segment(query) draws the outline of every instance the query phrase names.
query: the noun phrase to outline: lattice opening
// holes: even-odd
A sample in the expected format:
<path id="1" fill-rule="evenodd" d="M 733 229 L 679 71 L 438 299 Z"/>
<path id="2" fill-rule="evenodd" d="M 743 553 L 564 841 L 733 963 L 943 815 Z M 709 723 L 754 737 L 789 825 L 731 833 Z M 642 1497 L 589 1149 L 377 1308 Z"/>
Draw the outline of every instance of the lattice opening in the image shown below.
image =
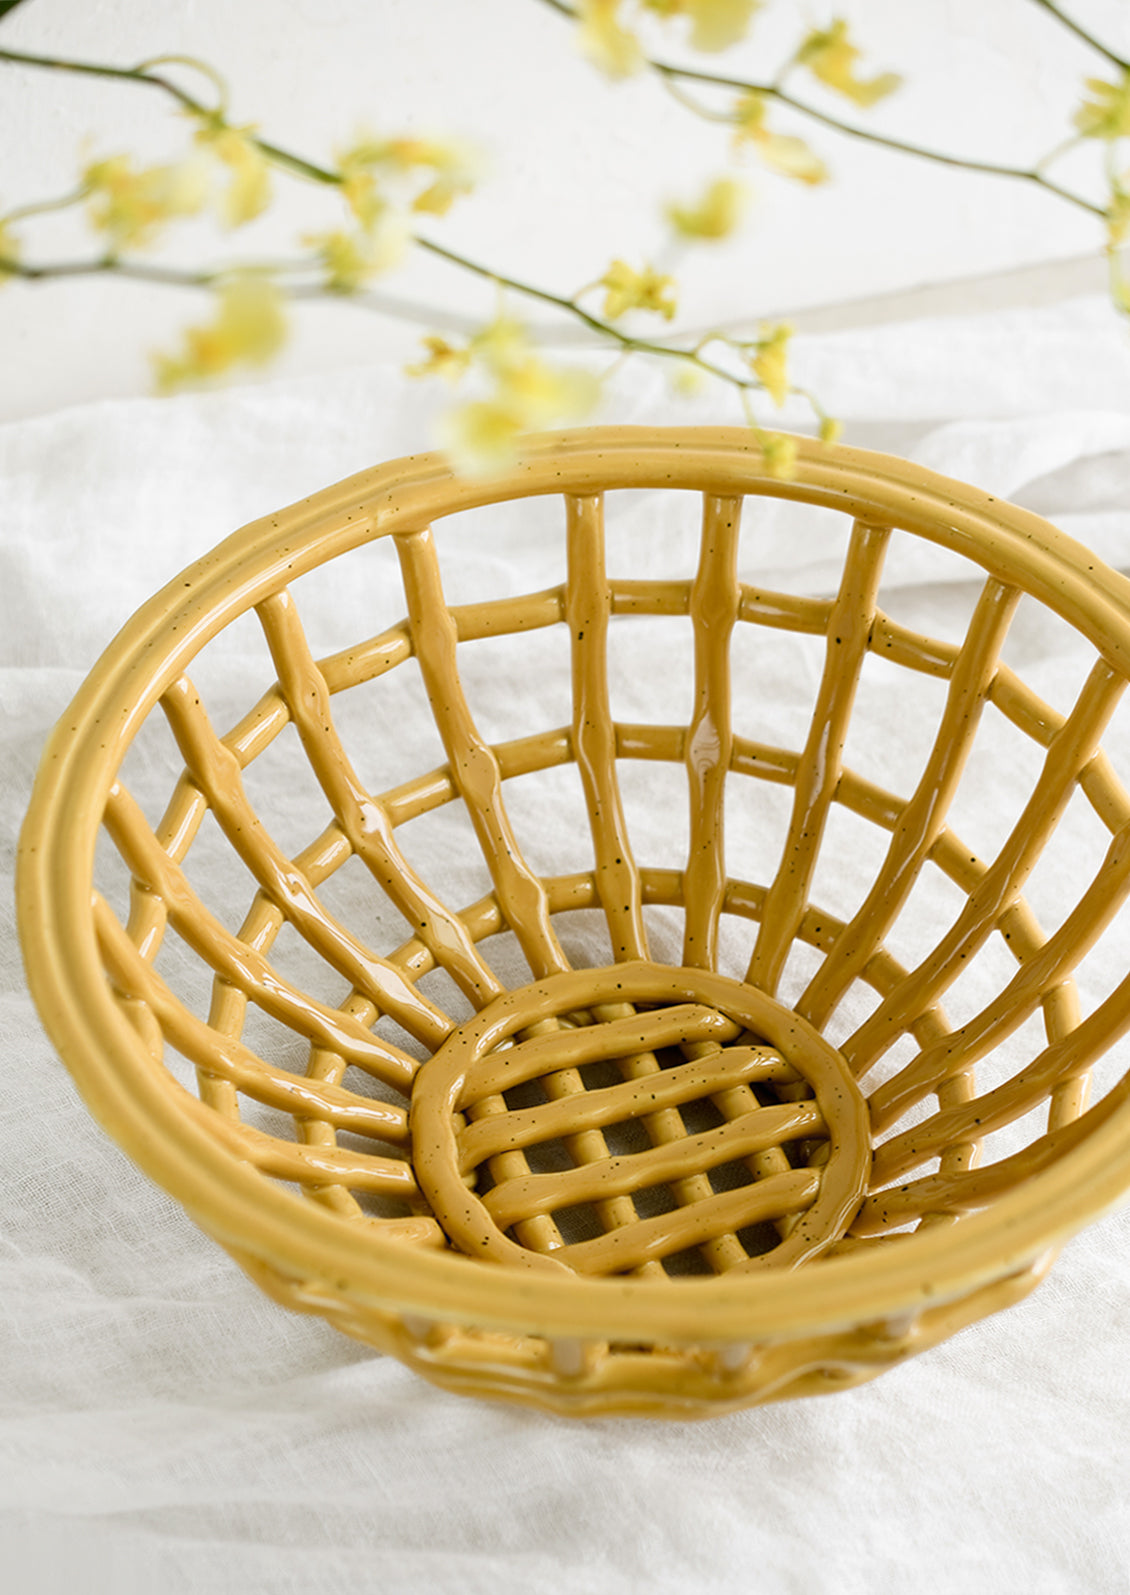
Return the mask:
<path id="1" fill-rule="evenodd" d="M 900 591 L 907 606 L 920 602 L 924 614 L 943 617 L 946 604 L 952 605 L 949 624 L 960 628 L 960 636 L 967 632 L 976 597 L 976 588 L 981 586 L 982 572 L 974 558 L 900 528 L 897 514 L 894 518 L 895 528 L 885 565 L 885 582 L 888 589 Z M 960 618 L 962 604 L 968 605 L 965 621 Z"/>
<path id="2" fill-rule="evenodd" d="M 285 852 L 294 857 L 335 821 L 333 811 L 302 749 L 297 729 L 289 722 L 264 750 L 244 767 L 242 779 L 249 800 L 264 825 Z"/>
<path id="3" fill-rule="evenodd" d="M 573 967 L 600 967 L 614 961 L 614 955 L 606 917 L 602 909 L 561 910 L 554 914 L 553 922 L 559 941 L 568 960 Z"/>
<path id="4" fill-rule="evenodd" d="M 1070 624 L 1031 595 L 1022 593 L 1001 654 L 1002 664 L 1012 669 L 1024 684 L 1055 712 L 1063 716 L 1068 715 L 1084 685 L 1091 661 L 1080 647 L 1078 634 Z"/>
<path id="5" fill-rule="evenodd" d="M 820 905 L 824 912 L 846 922 L 860 909 L 889 849 L 891 837 L 886 828 L 850 810 L 840 801 L 830 805 L 809 894 L 809 900 Z"/>
<path id="6" fill-rule="evenodd" d="M 124 924 L 128 919 L 131 903 L 133 878 L 120 853 L 104 829 L 100 828 L 96 838 L 93 882 L 94 888 L 106 901 L 114 915 Z"/>
<path id="7" fill-rule="evenodd" d="M 822 964 L 823 956 L 819 950 L 798 936 L 791 944 L 780 975 L 777 990 L 777 997 L 788 1006 L 795 1006 Z"/>
<path id="8" fill-rule="evenodd" d="M 744 538 L 738 574 L 742 580 L 793 591 L 827 594 L 835 590 L 843 560 L 843 552 L 850 524 L 841 511 L 820 506 L 795 504 L 771 497 L 751 496 L 744 506 Z"/>
<path id="9" fill-rule="evenodd" d="M 793 805 L 792 787 L 732 772 L 727 776 L 725 788 L 725 843 L 728 872 L 731 878 L 763 886 L 774 878 L 782 857 Z"/>
<path id="10" fill-rule="evenodd" d="M 434 728 L 428 697 L 415 662 L 411 659 L 371 682 L 362 683 L 334 696 L 333 713 L 335 724 L 362 786 L 370 793 L 381 795 L 421 775 L 424 771 L 443 767 L 448 762 L 442 743 Z M 398 733 L 405 724 L 411 724 L 413 733 L 410 744 Z"/>
<path id="11" fill-rule="evenodd" d="M 350 851 L 332 872 L 319 882 L 317 889 L 319 899 L 329 914 L 352 931 L 363 943 L 377 951 L 386 952 L 411 935 L 415 928 L 390 900 L 364 862 Z"/>
<path id="12" fill-rule="evenodd" d="M 719 921 L 718 944 L 716 963 L 719 972 L 735 979 L 742 979 L 748 967 L 753 943 L 754 927 L 749 920 L 730 911 L 724 911 Z"/>
<path id="13" fill-rule="evenodd" d="M 738 623 L 730 639 L 730 668 L 733 727 L 742 739 L 797 753 L 803 746 L 812 719 L 813 709 L 824 665 L 825 647 L 824 638 L 754 624 Z"/>
<path id="14" fill-rule="evenodd" d="M 599 1239 L 607 1232 L 595 1207 L 591 1204 L 584 1203 L 555 1210 L 552 1216 L 566 1245 L 570 1245 Z"/>
<path id="15" fill-rule="evenodd" d="M 420 975 L 414 982 L 418 990 L 436 1007 L 443 1011 L 457 1024 L 462 1023 L 476 1011 L 476 1006 L 458 986 L 447 969 L 437 966 Z"/>
<path id="16" fill-rule="evenodd" d="M 684 766 L 663 761 L 623 759 L 617 761 L 616 767 L 628 835 L 632 839 L 637 865 L 682 868 L 685 863 L 689 841 L 689 826 L 687 776 Z"/>
<path id="17" fill-rule="evenodd" d="M 731 1161 L 708 1170 L 707 1177 L 713 1190 L 718 1193 L 740 1189 L 753 1184 L 756 1178 L 747 1165 L 738 1161 Z"/>
<path id="18" fill-rule="evenodd" d="M 560 625 L 535 631 L 479 638 L 459 644 L 457 660 L 460 677 L 477 727 L 486 741 L 497 743 L 550 730 L 570 724 L 572 708 L 568 635 Z"/>
<path id="19" fill-rule="evenodd" d="M 702 520 L 702 496 L 694 491 L 671 489 L 662 491 L 627 489 L 606 494 L 607 559 L 608 575 L 615 581 L 637 581 L 641 573 L 641 550 L 646 550 L 646 574 L 648 581 L 685 583 L 697 560 Z"/>
<path id="20" fill-rule="evenodd" d="M 369 541 L 288 581 L 315 658 L 336 653 L 349 638 L 363 639 L 375 637 L 397 624 L 406 610 L 395 551 L 388 539 Z"/>
<path id="21" fill-rule="evenodd" d="M 197 800 L 199 819 L 192 842 L 178 867 L 169 866 L 170 878 L 181 876 L 204 909 L 233 934 L 238 933 L 258 889 L 257 879 L 235 853 L 212 811 Z M 160 884 L 148 866 L 150 858 L 160 860 L 162 851 L 152 832 L 144 837 L 144 853 L 139 848 L 136 859 L 136 873 L 154 888 Z"/>
<path id="22" fill-rule="evenodd" d="M 562 534 L 562 499 L 536 496 L 457 511 L 436 519 L 432 529 L 436 549 L 444 574 L 444 591 L 450 606 L 486 603 L 514 596 L 522 590 L 539 591 L 560 587 L 565 579 L 565 561 Z M 515 549 L 521 547 L 521 587 L 516 585 Z"/>
<path id="23" fill-rule="evenodd" d="M 822 1033 L 841 1051 L 846 1043 L 875 1012 L 880 1006 L 883 997 L 868 980 L 862 977 L 853 980 L 844 994 L 828 1014 L 821 1027 Z M 818 963 L 799 996 L 791 1001 L 800 1011 L 804 1012 L 804 996 L 809 990 L 813 980 L 821 971 Z M 782 994 L 792 998 L 791 983 L 787 988 L 783 983 Z M 880 1065 L 887 1054 L 885 1050 L 875 1062 Z M 790 971 L 786 965 L 786 976 Z"/>
<path id="24" fill-rule="evenodd" d="M 949 810 L 948 824 L 981 858 L 993 859 L 1004 846 L 1021 817 L 1045 763 L 1046 753 L 989 703 L 973 741 L 964 773 Z"/>
<path id="25" fill-rule="evenodd" d="M 873 635 L 872 646 L 864 656 L 843 752 L 843 767 L 883 791 L 904 799 L 913 792 L 933 748 L 946 700 L 949 678 L 915 669 L 891 658 L 882 637 Z"/>
<path id="26" fill-rule="evenodd" d="M 149 960 L 152 969 L 189 1013 L 201 1017 L 207 1016 L 211 1003 L 213 984 L 213 971 L 182 938 L 173 926 L 167 926 L 156 952 Z"/>
<path id="27" fill-rule="evenodd" d="M 169 804 L 170 794 L 183 771 L 184 761 L 166 721 L 161 712 L 151 712 L 141 723 L 134 737 L 125 750 L 117 774 L 117 781 L 128 790 L 152 829 L 158 828 Z"/>
<path id="28" fill-rule="evenodd" d="M 1090 951 L 1086 953 L 1075 968 L 1074 977 L 1084 1015 L 1089 1014 L 1113 995 L 1127 978 L 1126 950 L 1130 945 L 1130 903 L 1124 903 L 1114 915 L 1105 934 Z"/>
<path id="29" fill-rule="evenodd" d="M 459 909 L 478 901 L 492 890 L 491 876 L 482 856 L 472 822 L 462 802 L 456 799 L 408 821 L 395 830 L 396 843 L 408 863 L 444 903 Z"/>
<path id="30" fill-rule="evenodd" d="M 613 720 L 626 724 L 682 726 L 689 722 L 694 708 L 694 648 L 692 628 L 686 618 L 647 615 L 628 619 L 614 615 L 609 626 L 607 647 L 610 707 Z"/>
<path id="31" fill-rule="evenodd" d="M 898 551 L 909 535 L 893 529 L 879 595 L 879 613 L 873 630 L 871 648 L 875 658 L 915 673 L 915 691 L 919 678 L 945 681 L 966 637 L 984 580 L 975 566 L 967 565 L 961 579 L 938 584 L 900 583 L 891 578 L 898 565 Z"/>
<path id="32" fill-rule="evenodd" d="M 530 966 L 513 931 L 504 927 L 476 941 L 477 949 L 504 989 L 517 989 L 529 982 L 532 977 Z"/>
<path id="33" fill-rule="evenodd" d="M 639 1120 L 629 1119 L 609 1126 L 601 1131 L 610 1154 L 617 1157 L 628 1156 L 647 1151 L 653 1143 Z M 616 1070 L 616 1079 L 610 1080 L 610 1085 L 625 1077 Z"/>
<path id="34" fill-rule="evenodd" d="M 1083 792 L 1076 788 L 1060 821 L 1045 843 L 1024 886 L 1024 896 L 1047 935 L 1051 936 L 1073 912 L 1080 900 L 1091 888 L 1108 861 L 1112 840 L 1110 831 L 1098 817 Z"/>
<path id="35" fill-rule="evenodd" d="M 571 763 L 508 778 L 503 787 L 507 810 L 527 863 L 538 875 L 547 876 L 587 870 L 593 866 L 593 845 L 589 829 L 588 814 L 577 766 Z"/>
<path id="36" fill-rule="evenodd" d="M 281 1069 L 297 1077 L 304 1077 L 310 1065 L 310 1039 L 296 1030 L 262 1010 L 256 1002 L 247 1002 L 238 1026 L 232 1026 L 230 1032 L 254 1053 L 270 1061 L 275 1069 Z M 335 1003 L 326 1002 L 327 1008 L 334 1008 Z M 294 1131 L 290 1131 L 290 1139 L 294 1139 Z"/>
<path id="37" fill-rule="evenodd" d="M 247 611 L 235 617 L 193 656 L 190 672 L 194 686 L 215 714 L 217 725 L 227 725 L 233 716 L 246 710 L 272 682 L 275 673 L 259 626 L 253 612 Z"/>

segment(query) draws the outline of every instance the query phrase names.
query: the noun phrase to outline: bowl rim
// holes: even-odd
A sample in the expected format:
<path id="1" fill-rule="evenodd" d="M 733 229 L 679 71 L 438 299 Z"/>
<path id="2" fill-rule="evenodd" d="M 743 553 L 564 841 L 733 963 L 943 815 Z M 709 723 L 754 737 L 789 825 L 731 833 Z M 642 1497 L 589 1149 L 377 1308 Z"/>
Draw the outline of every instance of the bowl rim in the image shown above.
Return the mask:
<path id="1" fill-rule="evenodd" d="M 89 910 L 95 839 L 121 755 L 162 691 L 226 623 L 292 578 L 369 540 L 427 524 L 439 515 L 520 497 L 645 486 L 803 500 L 902 528 L 966 555 L 992 575 L 1021 585 L 1078 629 L 1121 675 L 1130 677 L 1130 582 L 1040 516 L 894 456 L 799 438 L 795 476 L 784 482 L 767 473 L 756 437 L 745 428 L 617 426 L 542 434 L 526 439 L 520 464 L 492 479 L 456 478 L 440 453 L 414 455 L 382 464 L 247 525 L 177 575 L 137 611 L 106 649 L 46 743 L 21 837 L 17 870 L 18 923 L 28 981 L 44 1025 L 91 1111 L 134 1161 L 218 1241 L 309 1284 L 309 1306 L 396 1311 L 524 1334 L 630 1340 L 640 1337 L 696 1346 L 776 1339 L 902 1317 L 1027 1269 L 1079 1229 L 1122 1203 L 1130 1187 L 1130 1073 L 1076 1122 L 1077 1143 L 989 1208 L 887 1247 L 821 1259 L 818 1268 L 664 1280 L 537 1275 L 409 1246 L 351 1226 L 233 1158 L 208 1129 L 211 1110 L 154 1061 L 107 988 Z M 1130 976 L 1115 989 L 1124 996 L 1111 1044 L 1130 1027 Z"/>

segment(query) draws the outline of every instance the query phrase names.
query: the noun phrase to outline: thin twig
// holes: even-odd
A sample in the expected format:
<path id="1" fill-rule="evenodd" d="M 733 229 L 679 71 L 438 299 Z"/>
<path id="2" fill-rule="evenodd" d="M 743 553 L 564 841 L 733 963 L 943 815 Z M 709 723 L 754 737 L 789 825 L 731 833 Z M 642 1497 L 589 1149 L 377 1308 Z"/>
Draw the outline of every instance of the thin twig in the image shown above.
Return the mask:
<path id="1" fill-rule="evenodd" d="M 214 121 L 218 113 L 165 76 L 150 70 L 145 66 L 127 68 L 17 51 L 0 49 L 0 60 L 16 64 L 136 83 L 156 88 L 171 96 L 182 108 L 205 120 Z M 252 141 L 267 158 L 300 176 L 325 185 L 340 186 L 341 178 L 339 173 L 264 139 L 252 136 Z"/>
<path id="2" fill-rule="evenodd" d="M 1066 14 L 1051 0 L 1031 0 L 1035 5 L 1046 12 L 1089 47 L 1101 55 L 1109 62 L 1124 72 L 1130 72 L 1130 61 L 1120 56 L 1084 29 L 1082 25 Z"/>
<path id="3" fill-rule="evenodd" d="M 781 87 L 779 81 L 760 82 L 682 66 L 646 56 L 643 63 L 670 86 L 673 82 L 693 82 L 736 93 L 755 94 L 776 102 L 839 134 L 920 160 L 957 169 L 1030 183 L 1100 218 L 1105 217 L 1104 209 L 1046 177 L 1041 169 L 1048 157 L 1034 169 L 962 156 L 916 144 L 850 123 L 813 105 Z M 576 21 L 579 14 L 563 0 L 540 0 L 560 16 Z M 704 110 L 686 97 L 678 97 L 689 109 L 712 120 L 719 120 L 715 113 Z"/>
<path id="4" fill-rule="evenodd" d="M 0 214 L 0 224 L 9 225 L 40 215 L 47 214 L 70 208 L 79 203 L 88 195 L 88 188 L 84 183 L 72 190 L 67 194 L 56 198 L 33 202 L 17 207 L 10 211 Z"/>
<path id="5" fill-rule="evenodd" d="M 753 377 L 746 378 L 701 355 L 702 342 L 693 350 L 633 336 L 584 310 L 572 300 L 496 271 L 433 242 L 417 238 L 419 246 L 480 278 L 531 300 L 554 307 L 590 328 L 603 340 L 616 344 L 623 353 L 644 354 L 689 364 L 738 390 L 759 390 L 762 384 Z M 230 265 L 192 270 L 106 256 L 94 259 L 36 264 L 0 256 L 0 275 L 32 281 L 89 276 L 114 276 L 170 287 L 209 288 L 248 269 L 269 272 L 274 276 L 310 271 L 314 263 L 307 261 Z M 405 307 L 413 319 L 424 320 L 425 307 L 416 307 L 375 294 L 343 294 L 319 284 L 286 285 L 288 296 L 302 300 L 349 301 L 382 314 L 399 315 Z M 714 339 L 740 352 L 740 345 L 718 334 Z"/>
<path id="6" fill-rule="evenodd" d="M 210 114 L 210 108 L 164 76 L 138 68 L 127 68 L 0 48 L 0 60 L 14 64 L 123 81 L 130 81 L 158 88 L 173 98 L 185 109 L 195 114 L 205 116 Z"/>

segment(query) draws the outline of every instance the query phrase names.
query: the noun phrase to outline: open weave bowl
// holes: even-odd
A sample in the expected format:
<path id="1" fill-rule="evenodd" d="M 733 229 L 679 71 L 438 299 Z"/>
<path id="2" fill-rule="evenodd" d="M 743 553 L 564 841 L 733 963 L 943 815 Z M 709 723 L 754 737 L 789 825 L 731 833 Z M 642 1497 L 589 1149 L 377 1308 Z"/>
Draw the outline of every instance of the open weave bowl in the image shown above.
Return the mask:
<path id="1" fill-rule="evenodd" d="M 534 439 L 520 468 L 487 483 L 454 479 L 436 455 L 386 464 L 241 531 L 155 596 L 113 642 L 50 740 L 22 840 L 19 911 L 29 977 L 45 1023 L 91 1108 L 113 1135 L 275 1297 L 401 1358 L 443 1386 L 572 1412 L 693 1416 L 855 1384 L 1028 1292 L 1062 1240 L 1130 1189 L 1130 1080 L 1113 1072 L 1087 1102 L 1092 1067 L 1130 1022 L 1130 985 L 1116 920 L 1130 886 L 1130 798 L 1100 746 L 1130 671 L 1130 585 L 1038 517 L 886 456 L 801 444 L 795 480 L 772 480 L 747 431 L 612 428 Z M 476 530 L 492 515 L 530 515 L 534 564 L 562 555 L 564 577 L 541 590 L 449 603 L 448 553 L 484 587 L 497 567 Z M 884 601 L 895 550 L 944 560 L 947 591 L 972 595 L 959 636 L 923 636 Z M 758 526 L 771 514 L 814 517 L 813 598 L 762 586 Z M 547 669 L 538 639 L 560 648 L 567 722 L 496 736 L 483 720 Z M 1045 703 L 1008 660 L 1019 609 L 1032 658 L 1066 634 L 1086 658 L 1072 703 Z M 328 614 L 406 614 L 382 629 L 309 641 L 300 616 L 308 590 Z M 693 551 L 680 572 L 659 574 L 660 544 L 646 539 L 673 499 Z M 250 634 L 268 659 L 252 698 L 241 698 L 250 640 L 208 667 L 210 643 Z M 436 767 L 397 768 L 428 703 Z M 490 639 L 509 648 L 509 675 L 475 663 Z M 486 892 L 461 897 L 477 868 Z"/>

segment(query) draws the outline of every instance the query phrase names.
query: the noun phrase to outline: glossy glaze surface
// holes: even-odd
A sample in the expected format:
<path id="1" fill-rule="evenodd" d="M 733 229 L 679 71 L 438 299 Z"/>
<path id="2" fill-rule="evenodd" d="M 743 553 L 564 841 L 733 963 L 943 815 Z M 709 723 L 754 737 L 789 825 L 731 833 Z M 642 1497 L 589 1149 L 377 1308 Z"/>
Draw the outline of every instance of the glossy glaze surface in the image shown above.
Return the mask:
<path id="1" fill-rule="evenodd" d="M 393 462 L 244 530 L 158 594 L 113 643 L 50 741 L 22 839 L 19 910 L 28 974 L 46 1023 L 93 1110 L 132 1155 L 281 1302 L 316 1313 L 451 1388 L 571 1411 L 686 1417 L 857 1383 L 1030 1290 L 1065 1237 L 1130 1190 L 1130 1084 L 1124 1075 L 1087 1107 L 1091 1066 L 1130 1025 L 1130 979 L 1083 1012 L 1071 975 L 1111 927 L 1130 890 L 1130 796 L 1099 745 L 1130 674 L 1130 585 L 1033 515 L 887 457 L 801 443 L 795 481 L 772 479 L 747 432 L 609 428 L 532 440 L 524 465 L 492 484 L 453 480 L 436 456 Z M 433 524 L 466 507 L 559 494 L 566 577 L 557 588 L 451 605 Z M 463 683 L 464 644 L 567 627 L 573 704 L 569 723 L 498 742 L 481 730 Z M 315 658 L 291 588 L 303 575 L 385 535 L 394 539 L 405 599 L 402 621 Z M 917 784 L 895 794 L 846 759 L 862 675 L 876 656 L 908 682 L 934 681 L 944 698 Z M 750 504 L 776 495 L 838 512 L 843 528 L 838 590 L 826 599 L 768 590 L 742 573 Z M 381 790 L 366 783 L 338 709 L 350 693 L 409 666 L 418 672 L 444 762 Z M 809 722 L 792 746 L 760 740 L 736 713 L 735 645 L 748 630 L 811 637 L 823 649 Z M 610 577 L 605 560 L 605 503 L 623 487 L 700 494 L 698 556 L 680 577 Z M 633 723 L 614 716 L 610 628 L 681 616 L 691 639 L 690 711 L 683 723 Z M 981 590 L 960 640 L 910 630 L 883 609 L 883 569 L 894 537 L 910 534 L 960 554 Z M 1002 843 L 982 858 L 951 821 L 986 714 L 1001 715 L 1039 755 Z M 515 780 L 575 764 L 587 812 L 592 867 L 553 875 L 533 867 L 510 809 Z M 1000 657 L 1018 604 L 1034 599 L 1072 626 L 1094 651 L 1094 664 L 1066 713 L 1044 702 Z M 257 617 L 277 679 L 235 724 L 219 729 L 188 674 L 202 646 L 248 610 Z M 332 818 L 307 846 L 288 851 L 259 810 L 257 763 L 287 729 Z M 1046 933 L 1022 893 L 1073 800 L 1088 805 L 1110 841 Z M 687 796 L 687 844 L 660 863 L 638 862 L 621 785 L 627 764 L 680 769 Z M 464 814 L 491 885 L 478 902 L 452 902 L 401 828 L 451 806 Z M 882 838 L 881 858 L 857 908 L 838 918 L 818 900 L 831 828 L 847 812 Z M 781 790 L 789 808 L 775 868 L 751 879 L 726 835 L 734 782 L 754 796 Z M 121 762 L 152 712 L 167 723 L 183 767 L 156 821 L 130 791 Z M 207 823 L 254 886 L 236 929 L 195 890 L 192 853 Z M 959 904 L 912 964 L 893 952 L 927 873 L 943 877 Z M 387 941 L 334 897 L 334 876 L 350 861 L 408 932 Z M 1004 947 L 1010 973 L 961 1023 L 943 1007 L 965 970 Z M 573 970 L 562 928 L 577 910 L 601 915 L 613 963 Z M 210 1000 L 196 1005 L 169 983 L 160 951 L 172 938 L 209 978 Z M 92 890 L 100 832 L 132 880 L 125 914 Z M 681 911 L 681 956 L 657 961 L 649 915 Z M 335 1000 L 280 953 L 294 939 L 347 996 Z M 723 940 L 736 929 L 748 933 L 744 981 L 719 974 Z M 502 932 L 514 936 L 530 978 L 508 981 L 493 950 Z M 1043 1038 L 1002 1075 L 1008 1042 L 1036 1015 Z M 866 1010 L 831 1044 L 836 1013 L 866 990 Z M 796 950 L 810 973 L 786 1003 L 779 994 Z M 445 974 L 463 1015 L 425 980 Z M 173 1054 L 195 1069 L 194 1091 L 178 1080 Z M 267 1020 L 285 1045 L 255 1040 Z"/>

